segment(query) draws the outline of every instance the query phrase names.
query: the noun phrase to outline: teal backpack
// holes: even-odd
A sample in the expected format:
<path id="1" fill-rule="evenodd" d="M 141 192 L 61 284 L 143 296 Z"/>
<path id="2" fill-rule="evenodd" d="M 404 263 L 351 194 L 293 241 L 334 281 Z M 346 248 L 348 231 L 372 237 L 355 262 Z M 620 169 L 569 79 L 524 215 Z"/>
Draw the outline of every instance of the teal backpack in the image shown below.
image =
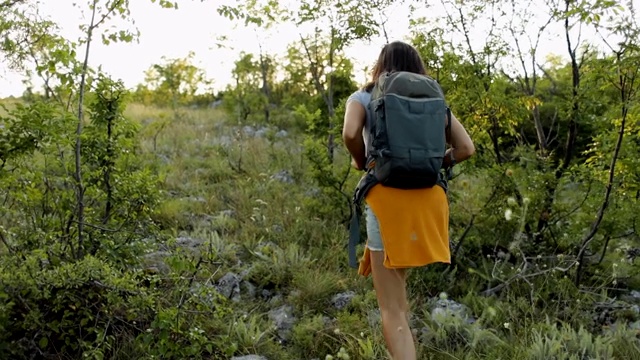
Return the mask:
<path id="1" fill-rule="evenodd" d="M 451 166 L 446 176 L 442 171 L 443 161 L 446 150 L 446 133 L 450 127 L 451 112 L 446 103 L 443 92 L 439 84 L 429 76 L 408 72 L 391 72 L 381 75 L 372 90 L 371 100 L 368 106 L 372 122 L 369 132 L 368 143 L 369 154 L 366 164 L 366 172 L 356 188 L 352 201 L 353 205 L 348 248 L 350 266 L 357 269 L 356 247 L 360 240 L 360 230 L 361 204 L 368 191 L 376 184 L 402 189 L 429 188 L 439 184 L 447 191 L 447 181 Z"/>

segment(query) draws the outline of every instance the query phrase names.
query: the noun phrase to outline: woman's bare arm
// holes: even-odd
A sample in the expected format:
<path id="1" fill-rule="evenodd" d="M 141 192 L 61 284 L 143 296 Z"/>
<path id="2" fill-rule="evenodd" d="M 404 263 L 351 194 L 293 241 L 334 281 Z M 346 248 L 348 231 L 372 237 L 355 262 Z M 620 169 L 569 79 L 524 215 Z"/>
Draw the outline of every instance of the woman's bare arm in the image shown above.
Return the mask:
<path id="1" fill-rule="evenodd" d="M 447 167 L 451 166 L 451 153 L 455 162 L 459 163 L 468 159 L 475 153 L 475 147 L 472 140 L 464 127 L 452 113 L 451 115 L 451 125 L 449 134 L 447 134 L 447 141 L 453 148 L 448 149 L 446 153 L 443 166 Z"/>
<path id="2" fill-rule="evenodd" d="M 362 134 L 366 119 L 366 113 L 363 105 L 356 101 L 351 101 L 347 103 L 344 118 L 342 137 L 346 147 L 351 155 L 353 160 L 352 163 L 358 170 L 363 170 L 366 164 L 365 146 Z"/>

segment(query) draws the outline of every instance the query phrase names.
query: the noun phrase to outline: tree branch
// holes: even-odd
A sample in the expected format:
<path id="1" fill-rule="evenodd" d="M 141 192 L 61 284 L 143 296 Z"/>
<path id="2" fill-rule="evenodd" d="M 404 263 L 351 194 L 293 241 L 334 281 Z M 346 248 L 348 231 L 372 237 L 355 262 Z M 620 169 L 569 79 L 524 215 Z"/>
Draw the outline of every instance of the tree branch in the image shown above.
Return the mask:
<path id="1" fill-rule="evenodd" d="M 6 0 L 1 2 L 0 3 L 0 11 L 7 9 L 15 5 L 25 3 L 25 0 Z"/>
<path id="2" fill-rule="evenodd" d="M 78 231 L 78 239 L 77 258 L 82 258 L 84 255 L 84 240 L 83 236 L 84 228 L 84 188 L 82 178 L 81 151 L 82 150 L 81 139 L 83 128 L 84 114 L 83 103 L 84 99 L 90 49 L 95 22 L 96 12 L 97 0 L 93 0 L 92 13 L 90 23 L 87 32 L 87 39 L 84 58 L 81 75 L 78 104 L 78 119 L 76 131 L 75 154 L 75 172 L 77 205 Z"/>
<path id="3" fill-rule="evenodd" d="M 310 50 L 305 39 L 300 32 L 299 34 L 300 39 L 308 59 L 310 63 L 310 69 L 316 90 L 319 92 L 325 102 L 328 103 L 328 100 L 326 95 L 326 91 L 324 87 L 320 81 L 318 70 L 318 66 L 317 61 L 314 61 Z"/>
<path id="4" fill-rule="evenodd" d="M 635 76 L 631 77 L 631 86 L 628 92 L 626 87 L 628 75 L 622 73 L 620 67 L 622 51 L 618 51 L 616 54 L 618 65 L 618 81 L 621 103 L 621 122 L 616 143 L 610 165 L 608 180 L 603 201 L 599 209 L 595 219 L 588 234 L 583 238 L 581 248 L 578 255 L 581 268 L 585 251 L 590 243 L 593 239 L 598 231 L 606 210 L 609 204 L 610 196 L 612 191 L 615 174 L 615 169 L 618 157 L 621 149 L 624 136 L 625 128 L 628 112 L 628 104 L 633 87 Z M 581 271 L 577 271 L 575 281 L 576 286 L 579 286 L 581 275 Z M 636 74 L 638 70 L 636 66 Z"/>
<path id="5" fill-rule="evenodd" d="M 13 254 L 14 252 L 13 248 L 12 247 L 8 242 L 1 228 L 0 230 L 0 240 L 5 246 L 9 252 L 9 253 Z"/>

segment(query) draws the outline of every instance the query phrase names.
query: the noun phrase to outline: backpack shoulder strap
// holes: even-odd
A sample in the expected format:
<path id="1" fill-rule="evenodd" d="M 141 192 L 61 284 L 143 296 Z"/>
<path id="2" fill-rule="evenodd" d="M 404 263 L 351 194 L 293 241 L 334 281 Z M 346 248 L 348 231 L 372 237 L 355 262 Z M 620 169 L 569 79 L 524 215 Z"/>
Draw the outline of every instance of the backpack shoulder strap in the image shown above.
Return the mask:
<path id="1" fill-rule="evenodd" d="M 451 133 L 452 113 L 450 107 L 447 106 L 446 111 L 447 123 L 445 127 L 445 133 L 448 138 L 451 139 Z M 450 160 L 450 164 L 446 170 L 446 180 L 451 180 L 453 177 L 453 167 L 454 167 L 456 163 L 455 159 L 453 155 L 453 151 L 450 151 L 449 154 Z"/>
<path id="2" fill-rule="evenodd" d="M 451 139 L 451 131 L 452 115 L 450 107 L 447 106 L 446 111 L 446 118 L 447 124 L 446 122 L 445 130 L 447 138 Z"/>

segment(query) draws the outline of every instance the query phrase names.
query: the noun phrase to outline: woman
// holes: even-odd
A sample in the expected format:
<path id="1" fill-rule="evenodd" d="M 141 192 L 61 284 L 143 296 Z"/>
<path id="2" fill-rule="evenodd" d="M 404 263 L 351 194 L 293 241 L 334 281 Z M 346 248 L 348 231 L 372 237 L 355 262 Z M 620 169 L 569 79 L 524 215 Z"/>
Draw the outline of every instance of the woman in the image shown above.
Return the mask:
<path id="1" fill-rule="evenodd" d="M 435 262 L 450 263 L 448 232 L 449 207 L 445 191 L 440 185 L 424 189 L 400 190 L 377 184 L 369 191 L 365 199 L 367 242 L 359 273 L 366 276 L 371 272 L 381 314 L 383 331 L 388 350 L 394 360 L 416 360 L 415 344 L 408 322 L 409 307 L 406 292 L 406 268 L 422 266 Z M 393 71 L 406 71 L 426 75 L 424 64 L 417 50 L 403 42 L 397 41 L 388 44 L 383 48 L 372 72 L 372 80 L 360 90 L 352 94 L 347 101 L 344 119 L 343 140 L 352 157 L 352 165 L 359 170 L 364 169 L 367 155 L 366 137 L 373 118 L 367 107 L 371 97 L 371 91 L 380 74 Z M 462 124 L 451 114 L 450 130 L 447 134 L 447 142 L 450 146 L 446 154 L 443 167 L 451 165 L 452 157 L 457 164 L 469 158 L 475 151 L 473 143 Z M 420 250 L 416 252 L 408 250 L 410 246 Z"/>

